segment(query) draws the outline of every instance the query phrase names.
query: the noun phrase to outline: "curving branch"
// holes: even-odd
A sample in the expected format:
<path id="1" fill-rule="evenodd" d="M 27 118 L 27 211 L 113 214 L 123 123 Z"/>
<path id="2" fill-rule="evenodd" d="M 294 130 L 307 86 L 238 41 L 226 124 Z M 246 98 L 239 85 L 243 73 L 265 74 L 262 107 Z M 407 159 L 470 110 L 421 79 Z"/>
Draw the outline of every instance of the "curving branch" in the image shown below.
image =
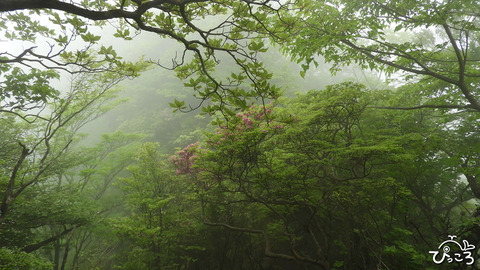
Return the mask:
<path id="1" fill-rule="evenodd" d="M 424 104 L 426 105 L 422 105 L 410 107 L 406 107 L 386 106 L 368 106 L 367 108 L 381 109 L 394 110 L 415 110 L 427 108 L 434 109 L 459 109 L 464 110 L 471 109 L 474 107 L 471 105 L 453 105 L 455 104 L 447 105 L 448 104 L 440 105 L 428 105 Z"/>
<path id="2" fill-rule="evenodd" d="M 51 167 L 65 154 L 73 141 L 73 136 L 78 130 L 90 120 L 100 114 L 96 108 L 101 106 L 111 98 L 108 94 L 110 89 L 125 77 L 116 75 L 107 81 L 100 82 L 103 85 L 86 85 L 91 79 L 87 73 L 77 80 L 81 80 L 74 86 L 79 88 L 72 91 L 72 98 L 55 102 L 56 106 L 49 117 L 45 117 L 35 118 L 32 123 L 40 118 L 43 122 L 35 126 L 41 135 L 27 146 L 21 142 L 18 142 L 21 148 L 21 152 L 12 170 L 6 190 L 2 194 L 3 198 L 0 207 L 0 222 L 6 218 L 9 212 L 9 208 L 26 189 L 42 180 L 48 172 Z M 70 125 L 71 128 L 70 133 L 62 145 L 55 141 L 62 129 Z M 89 100 L 74 100 L 73 95 L 81 95 L 90 94 Z M 38 164 L 31 164 L 25 169 L 29 157 L 35 163 L 35 158 L 39 159 Z M 88 92 L 84 89 L 95 89 L 95 87 L 103 87 L 96 91 Z M 26 178 L 25 181 L 17 181 Z M 23 119 L 28 122 L 27 118 Z M 94 77 L 101 80 L 99 77 Z"/>
<path id="3" fill-rule="evenodd" d="M 479 14 L 473 14 L 468 10 L 468 5 L 451 6 L 447 3 L 437 3 L 433 5 L 425 3 L 420 3 L 407 8 L 395 2 L 382 3 L 375 1 L 361 6 L 349 1 L 312 2 L 311 6 L 299 12 L 299 16 L 302 20 L 297 27 L 299 34 L 290 41 L 286 47 L 287 51 L 292 52 L 295 58 L 308 64 L 313 60 L 312 55 L 318 54 L 324 56 L 328 62 L 334 62 L 333 70 L 344 64 L 355 63 L 365 67 L 389 72 L 402 71 L 410 74 L 429 78 L 449 84 L 455 88 L 452 92 L 461 94 L 459 104 L 469 104 L 468 109 L 480 112 L 480 99 L 477 93 L 478 83 L 475 79 L 479 76 L 478 69 L 478 56 L 468 52 L 471 41 L 471 36 L 477 35 L 479 29 L 472 26 L 472 21 L 478 19 Z M 444 35 L 435 35 L 435 40 L 429 41 L 428 45 L 412 41 L 399 41 L 388 34 L 390 32 L 405 31 L 413 35 L 425 29 L 430 32 L 441 31 Z M 357 13 L 363 15 L 355 19 L 350 17 Z M 340 10 L 335 10 L 334 5 L 346 7 Z M 298 50 L 298 43 L 302 44 L 303 50 Z M 450 93 L 442 93 L 438 91 L 439 95 L 450 95 Z M 432 107 L 441 108 L 446 108 L 441 105 Z"/>
<path id="4" fill-rule="evenodd" d="M 269 238 L 265 231 L 261 230 L 246 228 L 238 227 L 223 223 L 215 223 L 207 221 L 204 216 L 203 221 L 205 225 L 220 227 L 223 227 L 233 231 L 243 232 L 248 233 L 259 234 L 263 236 L 265 243 L 265 249 L 264 253 L 266 257 L 274 258 L 307 263 L 312 264 L 321 268 L 322 269 L 329 269 L 328 265 L 325 261 L 316 260 L 303 256 L 299 255 L 292 247 L 293 256 L 286 254 L 273 252 L 271 249 L 271 243 Z"/>
<path id="5" fill-rule="evenodd" d="M 127 7 L 125 1 L 103 3 L 101 7 L 88 7 L 74 1 L 48 0 L 7 0 L 0 2 L 0 12 L 10 12 L 22 10 L 46 10 L 50 13 L 57 11 L 94 21 L 124 20 L 137 31 L 144 31 L 153 33 L 176 40 L 185 47 L 181 62 L 173 61 L 173 69 L 183 65 L 186 52 L 192 52 L 199 66 L 193 73 L 207 78 L 213 84 L 208 84 L 208 88 L 203 92 L 196 90 L 200 95 L 201 102 L 198 106 L 190 107 L 190 111 L 202 106 L 203 101 L 213 98 L 220 103 L 219 110 L 223 112 L 229 106 L 237 107 L 236 101 L 240 98 L 236 93 L 238 85 L 226 83 L 212 75 L 212 72 L 206 66 L 207 61 L 216 60 L 215 52 L 222 52 L 234 58 L 237 64 L 243 61 L 240 66 L 247 78 L 254 86 L 255 90 L 243 98 L 263 98 L 275 92 L 261 90 L 257 85 L 257 81 L 264 79 L 256 74 L 263 72 L 264 68 L 260 69 L 254 65 L 251 66 L 247 63 L 256 63 L 257 53 L 251 53 L 248 44 L 252 39 L 270 37 L 280 41 L 285 35 L 270 24 L 263 15 L 280 17 L 282 8 L 291 4 L 290 1 L 254 0 L 227 1 L 195 0 L 154 0 L 146 1 L 134 0 Z M 23 63 L 36 62 L 47 68 L 53 68 L 66 69 L 65 64 L 53 61 L 53 57 L 34 54 L 32 50 L 26 50 L 20 55 L 2 61 Z M 211 29 L 203 29 L 193 22 L 201 17 L 216 15 L 209 8 L 215 5 L 220 5 L 232 13 Z M 152 21 L 151 17 L 159 14 L 165 15 L 166 25 Z M 254 26 L 242 26 L 242 20 L 248 20 L 254 23 Z M 245 35 L 238 38 L 231 35 L 235 31 L 242 31 Z M 45 65 L 42 61 L 51 61 L 56 67 Z M 36 56 L 36 59 L 26 59 L 28 55 Z M 192 38 L 192 33 L 198 34 L 199 38 Z M 213 39 L 221 39 L 220 43 L 214 42 Z M 228 11 L 222 11 L 221 14 L 228 14 Z M 245 13 L 240 12 L 245 8 Z"/>
<path id="6" fill-rule="evenodd" d="M 37 243 L 30 245 L 27 246 L 21 249 L 23 251 L 27 253 L 30 253 L 35 251 L 46 245 L 51 243 L 59 239 L 64 235 L 65 235 L 74 230 L 75 230 L 76 227 L 75 226 L 67 229 L 65 227 L 64 231 L 54 236 Z"/>

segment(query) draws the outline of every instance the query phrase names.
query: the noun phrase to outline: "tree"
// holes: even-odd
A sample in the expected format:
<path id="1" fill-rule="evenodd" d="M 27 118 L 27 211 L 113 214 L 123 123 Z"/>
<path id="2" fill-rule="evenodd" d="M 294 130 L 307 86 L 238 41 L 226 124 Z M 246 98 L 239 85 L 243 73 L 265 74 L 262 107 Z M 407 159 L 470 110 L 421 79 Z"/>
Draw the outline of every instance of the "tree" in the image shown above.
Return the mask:
<path id="1" fill-rule="evenodd" d="M 333 71 L 338 70 L 342 64 L 356 63 L 366 68 L 386 71 L 390 79 L 400 78 L 404 80 L 396 98 L 387 103 L 371 105 L 376 108 L 399 110 L 418 110 L 415 122 L 422 126 L 429 122 L 426 128 L 419 133 L 425 141 L 417 146 L 430 154 L 421 159 L 423 164 L 430 166 L 444 166 L 445 174 L 436 183 L 432 182 L 425 185 L 454 189 L 445 205 L 434 199 L 438 206 L 432 206 L 426 199 L 424 182 L 416 187 L 411 186 L 419 204 L 423 204 L 422 209 L 439 213 L 445 210 L 440 220 L 446 221 L 453 205 L 461 207 L 480 200 L 479 175 L 475 168 L 478 163 L 478 146 L 476 140 L 478 133 L 474 127 L 480 110 L 478 92 L 479 78 L 478 53 L 479 30 L 478 19 L 478 6 L 475 1 L 414 2 L 408 1 L 298 1 L 298 8 L 297 35 L 284 46 L 285 51 L 294 56 L 298 63 L 303 62 L 303 73 L 307 70 L 315 55 L 322 55 L 328 61 L 334 64 Z M 466 220 L 464 230 L 447 226 L 448 222 L 443 222 L 443 239 L 448 235 L 447 231 L 454 231 L 477 243 L 478 229 L 475 224 L 478 219 L 478 212 L 466 207 L 467 211 L 461 219 Z M 455 179 L 461 175 L 468 184 L 466 193 L 461 191 L 461 181 Z M 412 126 L 404 126 L 409 130 L 416 129 Z M 475 198 L 468 203 L 468 198 Z"/>
<path id="2" fill-rule="evenodd" d="M 31 253 L 50 245 L 69 235 L 64 253 L 68 253 L 68 243 L 76 229 L 91 222 L 97 214 L 88 196 L 82 192 L 85 186 L 74 174 L 81 164 L 87 162 L 83 155 L 73 147 L 82 138 L 77 134 L 80 128 L 106 111 L 117 103 L 115 85 L 126 76 L 113 72 L 92 73 L 78 73 L 73 76 L 71 90 L 56 97 L 40 101 L 50 104 L 45 111 L 33 114 L 23 114 L 22 109 L 0 112 L 0 121 L 6 126 L 2 130 L 1 150 L 2 155 L 0 185 L 1 189 L 0 214 L 0 247 L 14 250 L 18 249 L 23 252 Z M 54 261 L 57 270 L 59 261 L 57 255 Z"/>
<path id="3" fill-rule="evenodd" d="M 0 3 L 1 27 L 8 40 L 28 42 L 0 55 L 0 122 L 5 128 L 0 131 L 0 232 L 0 267 L 27 267 L 36 263 L 48 268 L 42 257 L 49 258 L 55 270 L 71 267 L 142 268 L 295 269 L 424 269 L 433 265 L 426 255 L 450 234 L 455 234 L 480 248 L 477 203 L 480 198 L 478 126 L 478 22 L 478 8 L 472 0 L 430 3 L 406 1 L 289 1 L 121 0 L 117 1 L 9 0 Z M 133 160 L 131 145 L 140 136 L 115 133 L 104 136 L 98 146 L 84 150 L 75 149 L 79 128 L 105 111 L 105 104 L 113 98 L 109 89 L 121 80 L 138 76 L 148 65 L 124 61 L 111 46 L 101 45 L 96 30 L 113 24 L 116 37 L 127 40 L 146 32 L 178 41 L 184 48 L 171 66 L 199 100 L 197 104 L 177 98 L 169 105 L 184 112 L 204 105 L 203 113 L 223 113 L 225 121 L 218 120 L 216 133 L 207 133 L 205 143 L 188 145 L 168 162 L 156 144 L 145 144 Z M 341 65 L 355 63 L 367 68 L 385 71 L 389 78 L 402 77 L 409 80 L 394 91 L 370 91 L 360 84 L 346 83 L 328 86 L 323 91 L 311 91 L 290 101 L 264 101 L 279 96 L 279 89 L 271 84 L 272 75 L 259 55 L 267 50 L 266 37 L 282 45 L 285 52 L 303 65 L 303 76 L 318 54 L 334 64 L 332 71 L 338 71 Z M 122 208 L 113 209 L 120 191 L 110 189 L 119 175 L 128 214 L 122 216 Z M 72 77 L 70 92 L 53 87 L 54 79 Z M 193 134 L 175 140 L 183 143 L 194 139 Z M 115 231 L 105 236 L 99 235 L 113 224 Z M 259 98 L 259 104 L 250 106 L 250 99 Z M 164 67 L 154 58 L 146 61 Z M 406 43 L 398 34 L 410 39 Z"/>
<path id="4" fill-rule="evenodd" d="M 218 128 L 216 134 L 209 134 L 203 150 L 191 146 L 180 152 L 175 164 L 181 174 L 186 174 L 201 191 L 198 196 L 202 203 L 203 222 L 209 226 L 225 229 L 217 238 L 230 262 L 235 262 L 233 251 L 249 259 L 237 264 L 228 265 L 231 269 L 276 267 L 294 269 L 374 269 L 380 267 L 395 269 L 425 269 L 434 265 L 427 259 L 428 251 L 434 249 L 437 241 L 449 233 L 462 233 L 462 222 L 452 223 L 472 197 L 465 184 L 458 180 L 460 172 L 451 169 L 451 159 L 437 153 L 444 144 L 440 138 L 428 137 L 431 143 L 425 144 L 423 132 L 442 132 L 435 121 L 431 122 L 427 112 L 378 110 L 368 107 L 374 105 L 395 104 L 394 100 L 403 94 L 386 91 L 372 92 L 357 84 L 345 83 L 331 86 L 322 91 L 311 91 L 290 101 L 285 109 L 271 106 L 253 107 L 237 115 Z M 229 234 L 243 234 L 242 243 L 249 243 L 247 249 L 225 240 Z"/>
<path id="5" fill-rule="evenodd" d="M 212 113 L 219 110 L 229 114 L 231 109 L 247 107 L 245 99 L 276 97 L 279 90 L 267 82 L 271 75 L 256 58 L 257 54 L 266 50 L 262 39 L 268 36 L 281 40 L 285 27 L 274 27 L 274 18 L 280 16 L 280 9 L 287 7 L 290 3 L 278 1 L 167 1 L 161 0 L 141 1 L 137 0 L 101 1 L 70 1 L 50 0 L 46 1 L 24 0 L 21 1 L 3 1 L 0 5 L 0 13 L 17 26 L 6 23 L 0 25 L 6 32 L 6 37 L 11 40 L 24 40 L 34 43 L 37 37 L 47 38 L 49 46 L 44 54 L 38 51 L 35 45 L 16 54 L 7 52 L 1 61 L 6 70 L 2 72 L 23 73 L 17 69 L 12 70 L 12 66 L 21 65 L 31 68 L 31 72 L 26 75 L 40 81 L 44 90 L 37 90 L 32 98 L 43 98 L 55 94 L 45 85 L 56 73 L 48 70 L 49 77 L 45 76 L 31 64 L 38 64 L 51 70 L 69 70 L 69 66 L 78 66 L 92 72 L 99 70 L 114 70 L 128 74 L 135 74 L 127 62 L 121 62 L 113 48 L 102 46 L 96 50 L 103 58 L 95 62 L 99 66 L 87 68 L 85 64 L 92 63 L 89 53 L 84 49 L 69 51 L 69 45 L 80 36 L 86 44 L 86 48 L 94 48 L 101 37 L 92 33 L 93 25 L 101 26 L 108 22 L 114 24 L 117 30 L 114 36 L 128 40 L 141 32 L 148 32 L 156 34 L 160 37 L 170 38 L 184 45 L 184 49 L 180 56 L 173 59 L 171 68 L 176 70 L 181 79 L 190 79 L 185 85 L 192 88 L 200 102 L 189 109 L 198 108 L 207 99 L 214 101 L 215 105 L 208 105 L 204 111 Z M 216 77 L 214 70 L 219 61 L 218 54 L 222 54 L 231 58 L 238 66 L 238 70 L 222 79 Z M 31 96 L 23 90 L 19 92 L 5 92 L 3 96 Z M 188 109 L 184 102 L 176 101 L 171 106 L 183 110 Z M 49 19 L 55 28 L 38 20 L 39 16 Z M 244 81 L 248 86 L 240 86 Z"/>
<path id="6" fill-rule="evenodd" d="M 129 176 L 120 178 L 119 185 L 124 192 L 126 205 L 129 211 L 127 215 L 116 219 L 112 222 L 115 233 L 120 237 L 120 243 L 125 247 L 117 255 L 117 260 L 123 269 L 187 269 L 196 263 L 194 262 L 202 258 L 197 254 L 203 250 L 199 229 L 200 225 L 199 220 L 195 218 L 198 205 L 194 203 L 191 183 L 182 178 L 175 175 L 171 164 L 164 155 L 160 155 L 158 143 L 146 143 L 139 149 L 135 159 L 135 163 L 128 167 Z"/>
<path id="7" fill-rule="evenodd" d="M 472 0 L 435 2 L 427 1 L 308 1 L 297 1 L 297 33 L 285 46 L 285 51 L 294 56 L 298 63 L 303 62 L 304 73 L 313 61 L 315 55 L 321 55 L 334 64 L 332 70 L 337 71 L 341 65 L 353 63 L 360 64 L 363 68 L 382 70 L 392 75 L 395 71 L 405 75 L 405 79 L 415 78 L 437 86 L 419 92 L 426 98 L 415 107 L 399 107 L 394 109 L 438 108 L 480 111 L 480 100 L 477 93 L 479 72 L 478 59 L 479 31 L 477 2 Z M 398 35 L 404 35 L 403 39 Z"/>
<path id="8" fill-rule="evenodd" d="M 93 146 L 76 147 L 66 154 L 77 160 L 76 166 L 65 171 L 59 176 L 58 187 L 51 192 L 57 196 L 61 195 L 68 197 L 75 198 L 73 202 L 82 210 L 88 221 L 77 227 L 66 237 L 58 239 L 54 243 L 52 247 L 44 247 L 43 249 L 51 252 L 45 252 L 54 265 L 54 269 L 77 268 L 89 268 L 102 267 L 107 268 L 113 265 L 111 258 L 117 244 L 113 239 L 115 239 L 110 227 L 109 217 L 122 214 L 122 202 L 116 198 L 122 196 L 121 192 L 113 187 L 116 180 L 124 171 L 127 166 L 132 163 L 132 158 L 139 147 L 139 143 L 144 136 L 140 134 L 127 134 L 119 132 L 108 134 L 103 134 L 100 141 Z M 62 225 L 52 224 L 50 228 L 58 230 Z M 63 216 L 73 215 L 66 209 Z"/>

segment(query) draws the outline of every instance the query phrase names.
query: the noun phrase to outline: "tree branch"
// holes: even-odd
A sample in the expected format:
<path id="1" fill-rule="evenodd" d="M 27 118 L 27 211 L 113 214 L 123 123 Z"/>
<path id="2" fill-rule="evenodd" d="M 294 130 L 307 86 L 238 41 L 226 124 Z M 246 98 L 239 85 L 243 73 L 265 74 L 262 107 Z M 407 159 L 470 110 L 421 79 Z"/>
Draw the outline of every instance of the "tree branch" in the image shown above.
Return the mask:
<path id="1" fill-rule="evenodd" d="M 13 195 L 13 191 L 18 171 L 23 162 L 27 156 L 31 153 L 27 147 L 23 144 L 20 142 L 17 143 L 21 146 L 22 150 L 21 154 L 14 167 L 10 176 L 6 191 L 5 191 L 1 206 L 0 207 L 0 221 L 4 219 L 6 216 L 9 207 L 16 197 Z"/>
<path id="2" fill-rule="evenodd" d="M 426 105 L 422 105 L 410 107 L 405 107 L 385 106 L 368 106 L 367 108 L 383 109 L 394 110 L 414 110 L 426 108 L 439 109 L 463 109 L 461 110 L 470 109 L 474 107 L 471 105 L 447 105 L 449 104 L 441 105 L 432 105 L 424 104 Z"/>
<path id="3" fill-rule="evenodd" d="M 75 229 L 76 228 L 75 226 L 68 229 L 66 229 L 62 232 L 61 233 L 54 236 L 43 241 L 30 245 L 27 246 L 21 249 L 23 251 L 27 253 L 30 253 L 42 247 L 59 239 L 59 238 Z"/>

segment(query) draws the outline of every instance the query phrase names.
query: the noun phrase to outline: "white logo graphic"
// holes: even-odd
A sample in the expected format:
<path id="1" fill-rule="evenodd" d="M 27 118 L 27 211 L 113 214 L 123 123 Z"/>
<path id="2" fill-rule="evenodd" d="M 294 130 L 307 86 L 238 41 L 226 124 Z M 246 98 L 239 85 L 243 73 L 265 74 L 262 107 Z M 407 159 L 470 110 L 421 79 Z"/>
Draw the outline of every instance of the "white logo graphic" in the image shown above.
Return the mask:
<path id="1" fill-rule="evenodd" d="M 448 263 L 457 262 L 466 262 L 467 265 L 472 265 L 475 261 L 470 250 L 475 249 L 475 245 L 469 244 L 467 240 L 463 240 L 463 246 L 453 239 L 458 236 L 453 235 L 449 235 L 450 240 L 447 240 L 440 244 L 438 248 L 439 251 L 429 251 L 429 253 L 433 254 L 433 261 L 437 264 L 442 264 L 445 259 Z"/>

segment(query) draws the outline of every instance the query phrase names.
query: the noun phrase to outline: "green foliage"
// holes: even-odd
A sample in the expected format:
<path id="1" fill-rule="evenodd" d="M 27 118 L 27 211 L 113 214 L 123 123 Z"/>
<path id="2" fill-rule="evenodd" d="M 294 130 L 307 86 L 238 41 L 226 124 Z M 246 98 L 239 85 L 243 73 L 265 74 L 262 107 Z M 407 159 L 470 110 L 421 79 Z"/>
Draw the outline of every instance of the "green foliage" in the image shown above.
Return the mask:
<path id="1" fill-rule="evenodd" d="M 58 79 L 59 75 L 52 70 L 48 70 L 44 71 L 36 69 L 32 69 L 31 73 L 25 73 L 22 69 L 15 67 L 9 72 L 3 72 L 5 77 L 2 83 L 2 91 L 0 95 L 1 100 L 11 100 L 5 105 L 8 107 L 22 108 L 30 103 L 46 102 L 50 98 L 56 98 L 60 92 L 52 88 L 49 84 L 51 79 Z"/>
<path id="2" fill-rule="evenodd" d="M 78 69 L 91 72 L 114 71 L 134 77 L 139 73 L 130 71 L 132 62 L 122 61 L 121 56 L 116 54 L 113 48 L 101 45 L 101 36 L 94 34 L 95 30 L 108 24 L 114 27 L 114 37 L 128 41 L 132 40 L 141 32 L 149 32 L 163 38 L 168 38 L 178 42 L 184 47 L 183 53 L 173 59 L 171 69 L 175 69 L 179 78 L 186 80 L 185 85 L 193 90 L 194 94 L 200 99 L 199 103 L 187 106 L 180 101 L 172 103 L 175 109 L 188 110 L 200 107 L 205 100 L 212 100 L 219 107 L 207 107 L 207 112 L 212 114 L 218 111 L 228 114 L 232 111 L 245 108 L 248 100 L 256 98 L 265 99 L 279 97 L 279 90 L 267 81 L 272 76 L 258 59 L 258 55 L 267 51 L 264 40 L 271 37 L 275 40 L 285 39 L 289 29 L 276 20 L 282 14 L 279 10 L 286 9 L 291 5 L 290 1 L 279 3 L 239 1 L 196 1 L 185 3 L 158 3 L 154 1 L 103 1 L 92 3 L 85 1 L 78 3 L 40 3 L 33 4 L 28 1 L 12 5 L 0 5 L 5 21 L 0 26 L 8 39 L 36 44 L 45 41 L 50 50 L 44 53 L 34 45 L 18 54 L 6 54 L 3 60 L 6 68 L 24 63 L 32 70 L 37 70 L 28 63 L 38 63 L 58 75 L 60 70 L 74 72 Z M 214 67 L 231 68 L 220 63 L 218 59 L 226 57 L 236 63 L 237 68 L 233 72 L 234 76 L 216 73 Z M 47 24 L 37 18 L 41 16 L 49 19 Z M 15 93 L 15 97 L 26 97 L 25 93 Z M 284 22 L 292 17 L 286 14 Z M 161 66 L 160 61 L 151 60 Z"/>
<path id="3" fill-rule="evenodd" d="M 292 56 L 297 63 L 302 63 L 302 77 L 315 60 L 314 56 L 321 55 L 328 62 L 333 64 L 331 70 L 334 74 L 344 66 L 354 63 L 359 65 L 364 69 L 380 70 L 389 75 L 399 71 L 404 72 L 406 79 L 423 79 L 431 83 L 444 85 L 437 88 L 429 88 L 433 93 L 423 96 L 422 105 L 435 105 L 434 107 L 458 108 L 471 107 L 478 111 L 480 110 L 479 102 L 474 93 L 478 83 L 477 77 L 479 68 L 476 59 L 478 55 L 477 42 L 479 31 L 478 25 L 471 23 L 478 18 L 478 14 L 471 11 L 478 10 L 478 6 L 472 0 L 450 2 L 410 1 L 383 1 L 379 3 L 368 1 L 318 1 L 302 0 L 295 3 L 298 9 L 296 15 L 299 19 L 295 23 L 296 34 L 283 44 L 284 51 Z M 450 100 L 447 104 L 438 100 Z"/>
<path id="4" fill-rule="evenodd" d="M 285 108 L 265 107 L 272 110 L 268 115 L 257 117 L 265 108 L 252 108 L 229 119 L 226 126 L 220 126 L 215 134 L 208 135 L 204 151 L 197 152 L 195 177 L 197 185 L 203 189 L 202 199 L 206 207 L 204 213 L 207 224 L 226 227 L 235 231 L 265 234 L 264 241 L 254 242 L 256 247 L 272 257 L 278 257 L 319 268 L 340 267 L 344 269 L 373 268 L 379 265 L 394 269 L 425 269 L 429 264 L 428 250 L 431 246 L 416 239 L 422 238 L 435 242 L 447 230 L 461 230 L 449 226 L 450 213 L 436 210 L 440 207 L 452 208 L 459 207 L 458 196 L 466 186 L 457 180 L 460 172 L 448 170 L 449 159 L 437 154 L 444 141 L 439 141 L 434 132 L 441 132 L 433 119 L 417 112 L 380 111 L 368 108 L 375 103 L 390 102 L 403 93 L 367 91 L 362 85 L 349 83 L 328 86 L 324 91 L 311 91 L 290 101 Z M 433 135 L 425 138 L 426 129 Z M 276 128 L 276 122 L 282 123 L 282 128 Z M 302 254 L 300 259 L 294 254 Z"/>
<path id="5" fill-rule="evenodd" d="M 104 146 L 91 151 L 78 149 L 78 144 L 82 138 L 78 132 L 85 124 L 100 116 L 118 103 L 115 99 L 119 90 L 112 87 L 127 76 L 118 72 L 79 73 L 72 77 L 69 91 L 52 90 L 47 79 L 57 77 L 57 73 L 49 71 L 45 73 L 33 73 L 45 79 L 38 83 L 31 77 L 20 72 L 12 81 L 13 94 L 24 98 L 9 96 L 10 104 L 2 108 L 1 122 L 6 125 L 2 132 L 0 151 L 2 155 L 0 185 L 0 246 L 6 250 L 16 250 L 12 256 L 19 256 L 18 267 L 32 268 L 21 265 L 22 261 L 34 265 L 37 261 L 39 269 L 44 266 L 44 258 L 57 267 L 68 262 L 68 256 L 60 258 L 60 252 L 67 254 L 74 244 L 78 244 L 75 255 L 77 261 L 82 248 L 82 236 L 76 235 L 83 226 L 93 228 L 112 205 L 99 200 L 116 176 L 127 165 L 122 161 L 121 154 L 128 155 L 122 159 L 130 161 L 127 151 L 121 152 L 121 147 L 141 138 L 141 136 L 123 136 L 119 133 L 104 136 Z M 40 92 L 26 84 L 14 84 L 18 79 L 23 82 L 49 86 Z M 34 257 L 32 252 L 42 260 L 32 261 Z M 18 85 L 19 91 L 33 91 L 27 93 L 15 92 Z M 143 64 L 134 65 L 140 69 L 144 68 Z M 48 110 L 44 113 L 42 109 L 48 105 Z M 88 172 L 82 171 L 83 166 L 88 168 Z M 93 62 L 92 68 L 98 67 Z M 32 111 L 35 107 L 40 111 Z M 118 151 L 116 155 L 110 152 Z M 105 162 L 100 166 L 100 160 Z"/>
<path id="6" fill-rule="evenodd" d="M 45 270 L 52 269 L 52 265 L 47 261 L 43 259 L 36 257 L 35 255 L 24 252 L 17 250 L 12 250 L 5 248 L 0 248 L 0 270 L 9 270 L 14 269 L 25 270 L 34 269 Z"/>
<path id="7" fill-rule="evenodd" d="M 433 269 L 428 251 L 448 235 L 455 234 L 477 246 L 479 235 L 476 203 L 480 198 L 480 137 L 477 130 L 479 105 L 478 96 L 478 4 L 474 1 L 427 2 L 409 1 L 225 1 L 86 1 L 74 2 L 36 1 L 34 10 L 28 10 L 35 0 L 0 2 L 0 28 L 7 40 L 23 42 L 15 49 L 1 54 L 0 129 L 0 269 L 60 268 L 149 269 Z M 156 103 L 152 95 L 137 95 L 136 109 L 141 118 L 122 123 L 124 127 L 149 134 L 149 140 L 164 142 L 139 144 L 145 135 L 116 132 L 102 135 L 98 144 L 80 148 L 78 130 L 121 102 L 112 86 L 124 79 L 138 76 L 157 60 L 126 62 L 113 46 L 104 45 L 95 27 L 104 27 L 107 21 L 115 28 L 113 36 L 128 42 L 144 31 L 180 42 L 185 51 L 171 63 L 176 75 L 194 95 L 191 99 L 169 77 L 161 81 L 175 111 L 187 111 L 202 107 L 202 113 L 218 116 L 216 132 L 206 132 L 204 143 L 193 143 L 201 136 L 196 128 L 210 119 L 203 116 L 183 122 L 184 117 L 167 115 L 164 111 L 153 111 L 142 100 L 161 108 L 166 102 Z M 275 83 L 293 83 L 289 75 L 275 77 L 269 61 L 261 61 L 268 50 L 267 38 L 282 45 L 282 49 L 299 64 L 300 76 L 308 79 L 309 66 L 321 63 L 319 55 L 332 65 L 333 74 L 350 63 L 394 77 L 404 76 L 405 82 L 394 91 L 371 91 L 362 85 L 349 82 L 327 86 L 323 91 L 313 90 L 292 99 L 278 99 L 282 92 Z M 68 91 L 61 91 L 51 85 L 68 72 L 72 83 Z M 159 92 L 157 80 L 149 79 L 141 83 L 152 93 Z M 190 144 L 169 160 L 162 153 Z M 36 44 L 47 43 L 46 51 Z M 49 18 L 48 25 L 38 18 Z"/>
<path id="8" fill-rule="evenodd" d="M 200 251 L 204 249 L 191 241 L 196 235 L 199 226 L 198 221 L 193 218 L 192 212 L 195 208 L 190 193 L 190 184 L 183 179 L 174 177 L 173 169 L 165 157 L 160 155 L 158 151 L 158 144 L 152 143 L 146 143 L 139 150 L 135 159 L 135 163 L 127 168 L 130 176 L 120 179 L 120 187 L 125 193 L 125 202 L 131 214 L 113 221 L 114 230 L 130 249 L 123 256 L 118 258 L 120 269 L 137 269 L 142 264 L 144 269 L 175 269 L 183 267 L 193 261 L 192 252 Z"/>

